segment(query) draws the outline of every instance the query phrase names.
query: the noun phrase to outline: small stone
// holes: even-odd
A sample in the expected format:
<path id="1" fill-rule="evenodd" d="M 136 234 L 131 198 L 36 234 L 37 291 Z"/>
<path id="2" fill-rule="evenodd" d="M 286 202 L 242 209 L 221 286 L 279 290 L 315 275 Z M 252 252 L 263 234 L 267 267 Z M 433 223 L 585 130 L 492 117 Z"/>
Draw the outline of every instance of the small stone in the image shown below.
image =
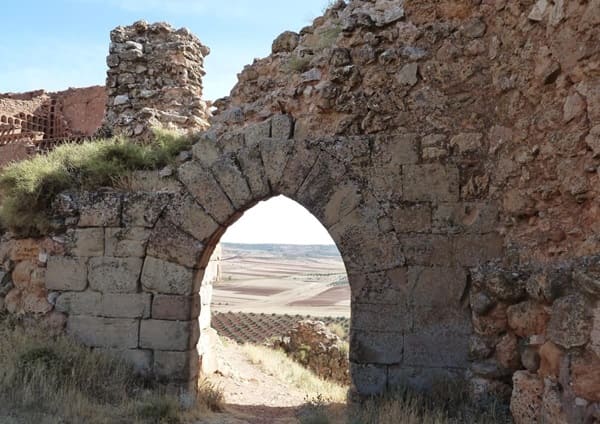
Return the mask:
<path id="1" fill-rule="evenodd" d="M 118 106 L 123 105 L 129 103 L 129 96 L 127 95 L 119 95 L 114 98 L 114 103 L 113 101 L 114 106 Z"/>
<path id="2" fill-rule="evenodd" d="M 580 116 L 585 112 L 586 108 L 586 104 L 582 97 L 576 92 L 567 97 L 563 109 L 563 119 L 565 123 L 569 122 L 574 119 Z"/>
<path id="3" fill-rule="evenodd" d="M 272 53 L 288 53 L 293 51 L 298 46 L 300 37 L 297 33 L 290 31 L 286 31 L 281 34 L 273 41 L 272 48 Z"/>
<path id="4" fill-rule="evenodd" d="M 322 77 L 321 71 L 317 68 L 313 68 L 308 71 L 302 74 L 301 77 L 304 83 L 305 82 L 311 82 L 320 81 Z"/>
<path id="5" fill-rule="evenodd" d="M 477 151 L 482 147 L 482 143 L 483 135 L 480 133 L 461 133 L 451 139 L 450 144 L 457 149 L 460 154 L 469 153 Z"/>
<path id="6" fill-rule="evenodd" d="M 482 19 L 477 18 L 469 22 L 464 28 L 463 32 L 467 37 L 472 38 L 480 38 L 484 36 L 486 31 L 487 27 L 485 23 Z"/>
<path id="7" fill-rule="evenodd" d="M 548 5 L 548 0 L 538 0 L 534 6 L 533 7 L 528 16 L 528 19 L 534 21 L 538 22 L 542 20 L 547 9 Z"/>
<path id="8" fill-rule="evenodd" d="M 543 377 L 552 377 L 556 378 L 559 376 L 561 359 L 564 355 L 562 350 L 552 342 L 549 341 L 542 345 L 539 350 L 540 360 L 539 375 Z"/>
<path id="9" fill-rule="evenodd" d="M 402 85 L 414 86 L 418 81 L 418 65 L 415 63 L 411 63 L 404 66 L 400 71 L 397 78 L 398 83 Z"/>
<path id="10" fill-rule="evenodd" d="M 540 366 L 540 356 L 538 352 L 535 348 L 530 347 L 526 347 L 521 350 L 520 356 L 520 361 L 527 370 L 533 373 L 537 372 Z"/>
<path id="11" fill-rule="evenodd" d="M 520 368 L 520 359 L 518 347 L 518 342 L 515 334 L 508 333 L 502 336 L 496 347 L 496 357 L 498 361 L 504 368 L 511 369 L 516 369 Z"/>
<path id="12" fill-rule="evenodd" d="M 600 402 L 600 358 L 596 355 L 592 353 L 583 353 L 585 354 L 573 356 L 571 362 L 571 374 L 572 388 L 576 395 L 592 402 Z"/>
<path id="13" fill-rule="evenodd" d="M 478 292 L 471 295 L 470 302 L 473 312 L 479 315 L 484 315 L 488 312 L 495 306 L 496 302 L 485 293 L 483 292 Z"/>

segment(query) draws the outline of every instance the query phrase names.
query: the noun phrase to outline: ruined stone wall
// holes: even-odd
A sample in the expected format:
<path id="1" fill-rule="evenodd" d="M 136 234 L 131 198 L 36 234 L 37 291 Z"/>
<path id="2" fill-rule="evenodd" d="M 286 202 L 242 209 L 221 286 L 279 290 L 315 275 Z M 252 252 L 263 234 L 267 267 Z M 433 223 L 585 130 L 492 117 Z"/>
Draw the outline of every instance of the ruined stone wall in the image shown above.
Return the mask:
<path id="1" fill-rule="evenodd" d="M 0 168 L 11 162 L 24 159 L 33 154 L 46 151 L 56 143 L 68 138 L 89 137 L 93 136 L 100 126 L 104 115 L 104 106 L 106 102 L 106 95 L 104 87 L 96 86 L 87 88 L 73 89 L 55 93 L 47 93 L 42 90 L 25 93 L 0 94 Z"/>
<path id="2" fill-rule="evenodd" d="M 130 27 L 119 27 L 111 32 L 110 54 L 107 59 L 108 67 L 107 86 L 108 96 L 105 120 L 105 129 L 109 132 L 147 140 L 151 135 L 151 128 L 156 127 L 191 132 L 195 132 L 208 128 L 209 106 L 202 98 L 202 78 L 205 73 L 203 66 L 204 59 L 209 53 L 209 49 L 185 28 L 177 30 L 164 23 L 149 24 L 140 20 Z"/>
<path id="3" fill-rule="evenodd" d="M 352 291 L 350 367 L 353 390 L 364 397 L 403 385 L 427 389 L 444 377 L 468 379 L 475 394 L 493 392 L 512 399 L 517 422 L 539 422 L 546 416 L 557 422 L 593 422 L 598 419 L 598 287 L 597 163 L 598 86 L 600 55 L 600 3 L 596 0 L 578 2 L 353 0 L 339 3 L 299 33 L 285 32 L 273 43 L 273 54 L 244 68 L 230 96 L 217 102 L 211 129 L 199 136 L 190 160 L 177 168 L 174 193 L 93 193 L 59 199 L 55 218 L 69 228 L 63 253 L 50 256 L 44 283 L 58 309 L 68 314 L 66 331 L 93 347 L 118 350 L 142 358 L 159 378 L 178 383 L 192 382 L 198 373 L 198 316 L 207 305 L 197 297 L 208 261 L 221 234 L 247 209 L 270 196 L 285 195 L 306 207 L 328 229 L 344 259 Z M 141 58 L 146 50 L 124 41 L 123 54 Z M 119 64 L 108 72 L 118 82 Z M 132 78 L 129 64 L 124 78 Z"/>

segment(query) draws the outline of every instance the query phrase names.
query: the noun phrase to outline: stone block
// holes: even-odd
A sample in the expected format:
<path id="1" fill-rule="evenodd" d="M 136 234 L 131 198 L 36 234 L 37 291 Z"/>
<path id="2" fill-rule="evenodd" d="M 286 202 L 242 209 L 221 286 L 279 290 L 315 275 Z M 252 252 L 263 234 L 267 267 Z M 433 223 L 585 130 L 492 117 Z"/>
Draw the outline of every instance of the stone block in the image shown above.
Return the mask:
<path id="1" fill-rule="evenodd" d="M 350 365 L 350 372 L 353 383 L 353 388 L 360 397 L 367 397 L 377 395 L 382 393 L 386 390 L 387 384 L 387 366 L 368 364 L 363 364 L 351 362 Z"/>
<path id="2" fill-rule="evenodd" d="M 281 114 L 276 114 L 271 119 L 271 137 L 277 139 L 288 139 L 292 137 L 293 123 L 291 115 Z"/>
<path id="3" fill-rule="evenodd" d="M 431 231 L 432 223 L 432 213 L 430 205 L 426 204 L 416 204 L 411 206 L 402 206 L 393 209 L 390 213 L 396 233 L 425 233 Z"/>
<path id="4" fill-rule="evenodd" d="M 495 259 L 500 258 L 503 254 L 503 239 L 498 233 L 491 233 L 487 234 L 468 234 L 455 236 L 453 242 L 456 261 L 461 264 L 468 267 L 473 267 Z"/>
<path id="5" fill-rule="evenodd" d="M 116 227 L 120 225 L 121 217 L 121 212 L 122 198 L 120 193 L 112 192 L 86 192 L 81 194 L 80 199 L 80 216 L 78 224 L 81 227 L 103 227 L 107 226 Z"/>
<path id="6" fill-rule="evenodd" d="M 194 274 L 192 270 L 180 265 L 152 257 L 148 256 L 145 260 L 142 272 L 141 281 L 143 289 L 154 293 L 165 294 L 188 296 L 194 292 Z"/>
<path id="7" fill-rule="evenodd" d="M 454 137 L 450 140 L 450 144 L 456 152 L 461 154 L 477 152 L 483 147 L 482 140 L 484 135 L 480 133 L 460 133 Z"/>
<path id="8" fill-rule="evenodd" d="M 262 142 L 262 140 L 269 138 L 271 135 L 271 120 L 251 124 L 244 128 L 244 134 L 246 142 L 249 145 L 258 144 Z"/>
<path id="9" fill-rule="evenodd" d="M 167 220 L 161 220 L 151 234 L 147 249 L 147 255 L 184 266 L 190 268 L 198 266 L 201 257 L 204 250 L 203 244 L 187 233 Z"/>
<path id="10" fill-rule="evenodd" d="M 139 325 L 139 320 L 135 319 L 117 319 L 70 315 L 67 321 L 67 333 L 86 345 L 92 347 L 116 348 L 121 349 L 134 349 L 138 347 Z"/>
<path id="11" fill-rule="evenodd" d="M 294 199 L 303 206 L 325 225 L 332 225 L 325 222 L 325 210 L 336 188 L 341 185 L 341 181 L 346 172 L 346 168 L 339 162 L 330 157 L 323 155 L 317 161 L 297 192 Z"/>
<path id="12" fill-rule="evenodd" d="M 216 134 L 211 131 L 207 131 L 200 136 L 199 139 L 192 148 L 192 152 L 193 158 L 199 162 L 203 167 L 209 168 L 223 154 L 219 149 L 219 145 L 216 139 Z"/>
<path id="13" fill-rule="evenodd" d="M 274 190 L 279 187 L 279 183 L 282 177 L 283 172 L 290 156 L 294 144 L 294 140 L 282 139 L 275 139 L 269 138 L 264 140 L 260 143 L 261 155 L 265 172 L 271 187 Z"/>
<path id="14" fill-rule="evenodd" d="M 424 367 L 413 367 L 401 365 L 390 365 L 388 368 L 388 390 L 402 390 L 411 389 L 417 392 L 424 392 L 434 390 L 441 390 L 444 384 L 448 390 L 452 389 L 454 383 L 458 389 L 465 378 L 465 370 L 448 368 Z"/>
<path id="15" fill-rule="evenodd" d="M 189 192 L 199 203 L 205 207 L 206 212 L 210 214 L 216 221 L 222 224 L 228 221 L 235 213 L 235 209 L 228 198 L 219 185 L 210 171 L 204 168 L 198 162 L 193 161 L 183 164 L 178 170 L 178 176 Z"/>
<path id="16" fill-rule="evenodd" d="M 431 164 L 423 165 L 405 165 L 402 167 L 403 177 L 403 196 L 406 201 L 419 202 L 456 202 L 459 198 L 459 172 L 456 166 L 451 165 Z"/>
<path id="17" fill-rule="evenodd" d="M 388 304 L 394 306 L 406 303 L 410 293 L 410 286 L 408 283 L 407 267 L 399 267 L 386 271 L 363 274 L 349 273 L 349 278 L 351 285 L 352 295 L 352 299 L 355 304 L 363 303 L 370 304 Z"/>
<path id="18" fill-rule="evenodd" d="M 463 322 L 458 321 L 450 322 L 443 322 L 426 326 L 420 326 L 416 325 L 413 333 L 404 334 L 404 341 L 403 348 L 404 358 L 403 365 L 415 367 L 445 367 L 460 368 L 467 369 L 469 365 L 468 357 L 469 355 L 469 330 L 470 324 L 467 316 Z"/>
<path id="19" fill-rule="evenodd" d="M 236 210 L 244 209 L 249 206 L 252 199 L 252 195 L 246 179 L 234 161 L 229 157 L 223 157 L 215 162 L 211 168 L 213 174 L 219 185 L 231 202 Z"/>
<path id="20" fill-rule="evenodd" d="M 98 348 L 95 349 L 102 353 L 113 357 L 122 360 L 133 367 L 134 371 L 139 375 L 147 377 L 152 376 L 153 358 L 153 353 L 151 350 L 133 349 L 117 349 Z"/>
<path id="21" fill-rule="evenodd" d="M 163 351 L 159 350 L 154 352 L 154 372 L 159 379 L 171 381 L 187 381 L 196 378 L 199 372 L 199 357 L 196 349 L 182 352 L 174 351 Z"/>
<path id="22" fill-rule="evenodd" d="M 48 260 L 46 272 L 46 287 L 48 290 L 67 291 L 81 291 L 85 290 L 88 284 L 87 275 L 87 258 L 76 258 L 57 256 L 50 256 Z"/>
<path id="23" fill-rule="evenodd" d="M 454 257 L 455 253 L 453 249 L 452 242 L 445 236 L 424 234 L 422 235 L 404 235 L 399 237 L 403 253 L 406 259 L 407 264 L 412 265 L 437 266 L 451 266 L 455 264 Z"/>
<path id="24" fill-rule="evenodd" d="M 251 192 L 254 199 L 262 199 L 267 197 L 270 193 L 270 187 L 262 162 L 261 152 L 258 145 L 244 147 L 237 152 L 237 159 L 243 174 L 246 179 Z"/>
<path id="25" fill-rule="evenodd" d="M 428 267 L 412 266 L 408 268 L 408 278 L 411 296 L 410 303 L 415 306 L 438 308 L 456 308 L 461 309 L 461 303 L 467 287 L 467 275 L 464 269 L 456 266 L 452 267 L 442 267 L 438 266 Z"/>
<path id="26" fill-rule="evenodd" d="M 335 225 L 344 217 L 351 213 L 360 204 L 362 197 L 358 186 L 355 182 L 347 181 L 335 187 L 334 191 L 330 193 L 329 198 L 324 207 L 321 222 L 325 227 L 329 227 Z"/>
<path id="27" fill-rule="evenodd" d="M 68 233 L 68 244 L 70 252 L 73 256 L 86 257 L 96 257 L 104 255 L 104 228 L 89 228 L 87 229 L 77 229 Z"/>
<path id="28" fill-rule="evenodd" d="M 150 229 L 143 227 L 129 227 L 125 228 L 105 228 L 105 255 L 111 257 L 130 257 L 141 258 L 145 256 L 146 247 L 150 234 Z"/>
<path id="29" fill-rule="evenodd" d="M 477 203 L 470 202 L 466 203 L 441 203 L 436 206 L 433 211 L 433 231 L 436 233 L 448 234 L 449 233 L 467 233 L 471 234 L 482 233 L 489 233 L 495 231 L 498 224 L 498 210 L 495 205 L 486 203 Z"/>
<path id="30" fill-rule="evenodd" d="M 189 195 L 175 197 L 167 209 L 167 219 L 177 226 L 182 230 L 192 236 L 197 240 L 204 241 L 211 237 L 220 227 L 210 215 Z"/>
<path id="31" fill-rule="evenodd" d="M 288 160 L 285 166 L 277 186 L 278 192 L 288 197 L 295 199 L 296 194 L 305 180 L 312 170 L 317 162 L 319 156 L 320 150 L 316 148 L 309 146 L 305 140 L 296 140 L 290 155 L 295 160 Z"/>
<path id="32" fill-rule="evenodd" d="M 71 315 L 84 315 L 97 316 L 111 318 L 150 318 L 151 295 L 147 293 L 125 294 L 104 294 L 97 292 L 86 291 L 84 292 L 66 292 L 61 294 L 57 299 L 55 307 L 59 311 Z"/>
<path id="33" fill-rule="evenodd" d="M 156 295 L 154 297 L 152 307 L 152 319 L 164 320 L 187 321 L 198 318 L 200 311 L 200 298 L 198 294 L 191 296 L 178 296 Z"/>
<path id="34" fill-rule="evenodd" d="M 352 306 L 352 330 L 363 331 L 374 331 L 378 332 L 385 331 L 404 332 L 409 331 L 413 328 L 413 318 L 407 303 L 398 305 L 382 304 L 366 304 L 354 303 Z"/>
<path id="35" fill-rule="evenodd" d="M 195 348 L 199 338 L 199 326 L 197 320 L 191 321 L 178 321 L 156 320 L 152 319 L 141 321 L 140 328 L 140 347 L 157 350 L 183 351 L 187 351 Z"/>
<path id="36" fill-rule="evenodd" d="M 589 352 L 578 355 L 573 355 L 571 362 L 571 383 L 573 391 L 577 396 L 592 402 L 600 402 L 600 358 L 594 354 Z"/>
<path id="37" fill-rule="evenodd" d="M 381 331 L 383 332 L 374 331 L 352 330 L 350 337 L 350 361 L 357 363 L 396 364 L 401 363 L 403 359 L 404 337 L 402 332 L 390 331 Z"/>
<path id="38" fill-rule="evenodd" d="M 139 280 L 143 262 L 141 258 L 121 258 L 101 257 L 99 258 L 90 258 L 88 265 L 88 277 L 90 286 L 93 290 L 105 293 L 137 293 Z"/>
<path id="39" fill-rule="evenodd" d="M 123 215 L 122 219 L 125 227 L 143 227 L 150 228 L 154 227 L 165 207 L 170 203 L 173 196 L 172 193 L 162 193 L 139 192 L 135 193 L 130 193 L 126 194 L 123 200 Z"/>

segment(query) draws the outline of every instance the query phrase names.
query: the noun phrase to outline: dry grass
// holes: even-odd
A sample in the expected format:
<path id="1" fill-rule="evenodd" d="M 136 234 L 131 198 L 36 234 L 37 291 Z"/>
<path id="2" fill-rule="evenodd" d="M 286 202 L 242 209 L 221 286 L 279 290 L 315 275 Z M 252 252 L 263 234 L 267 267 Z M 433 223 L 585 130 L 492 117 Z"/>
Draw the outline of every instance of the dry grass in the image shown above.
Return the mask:
<path id="1" fill-rule="evenodd" d="M 319 398 L 325 401 L 334 403 L 345 402 L 347 395 L 348 388 L 330 381 L 323 380 L 287 356 L 284 352 L 261 346 L 247 344 L 242 347 L 242 349 L 252 363 L 259 366 L 266 373 L 275 376 L 287 384 L 295 387 L 305 393 L 306 399 L 314 399 Z"/>
<path id="2" fill-rule="evenodd" d="M 54 417 L 52 422 L 65 422 L 99 424 L 138 423 L 160 423 L 171 424 L 182 423 L 222 408 L 222 393 L 216 388 L 205 382 L 200 382 L 198 399 L 189 399 L 184 409 L 182 400 L 165 394 L 140 377 L 124 362 L 81 346 L 66 337 L 52 337 L 40 331 L 26 330 L 10 323 L 5 319 L 0 319 L 0 409 L 0 422 L 8 416 L 17 417 L 16 422 L 44 422 L 40 417 Z"/>

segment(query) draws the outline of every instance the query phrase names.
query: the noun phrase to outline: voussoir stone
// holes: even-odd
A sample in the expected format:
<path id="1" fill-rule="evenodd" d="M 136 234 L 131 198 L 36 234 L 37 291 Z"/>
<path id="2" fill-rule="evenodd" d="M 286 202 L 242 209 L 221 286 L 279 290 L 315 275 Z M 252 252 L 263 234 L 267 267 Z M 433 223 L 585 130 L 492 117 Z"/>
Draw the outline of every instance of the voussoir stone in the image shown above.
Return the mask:
<path id="1" fill-rule="evenodd" d="M 146 253 L 150 256 L 158 258 L 191 268 L 196 267 L 203 251 L 203 244 L 191 235 L 167 220 L 161 220 L 151 234 Z"/>
<path id="2" fill-rule="evenodd" d="M 46 288 L 50 290 L 81 291 L 86 289 L 88 283 L 87 276 L 87 258 L 77 258 L 57 256 L 52 256 L 48 258 L 46 274 Z"/>
<path id="3" fill-rule="evenodd" d="M 148 256 L 145 260 L 142 272 L 141 281 L 144 290 L 162 294 L 190 296 L 194 290 L 194 271 L 183 266 L 156 258 Z"/>
<path id="4" fill-rule="evenodd" d="M 93 290 L 99 291 L 103 293 L 135 293 L 138 289 L 138 284 L 143 262 L 141 258 L 121 258 L 102 257 L 98 258 L 91 258 L 88 265 L 88 275 L 90 286 Z"/>

